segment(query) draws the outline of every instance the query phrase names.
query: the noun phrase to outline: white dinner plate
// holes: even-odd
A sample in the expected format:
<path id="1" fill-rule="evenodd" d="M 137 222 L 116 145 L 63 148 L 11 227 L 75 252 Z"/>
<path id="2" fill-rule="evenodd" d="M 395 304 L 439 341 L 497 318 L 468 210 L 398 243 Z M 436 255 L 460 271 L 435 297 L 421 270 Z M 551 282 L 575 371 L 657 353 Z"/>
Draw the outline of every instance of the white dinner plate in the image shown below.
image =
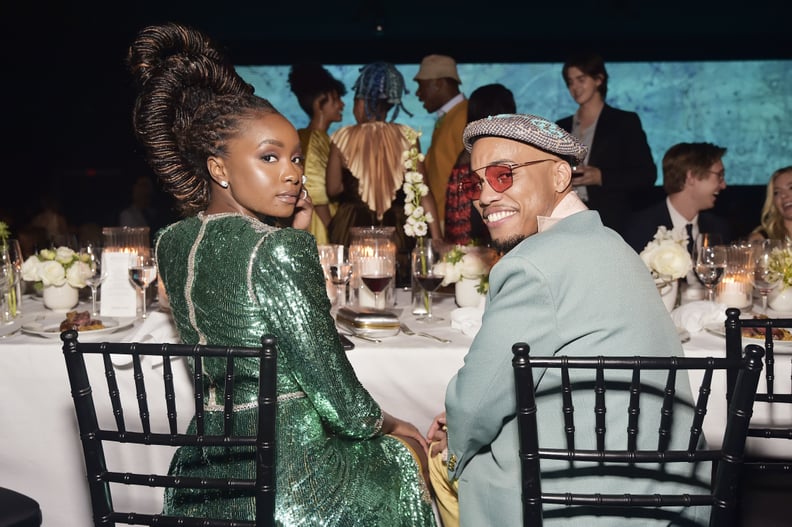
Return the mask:
<path id="1" fill-rule="evenodd" d="M 22 331 L 31 334 L 47 338 L 57 338 L 61 335 L 60 324 L 65 318 L 65 314 L 54 314 L 50 312 L 44 314 L 43 312 L 22 324 Z M 121 329 L 127 328 L 134 324 L 136 317 L 108 317 L 102 316 L 98 318 L 105 327 L 101 329 L 93 330 L 84 330 L 79 332 L 81 337 L 92 337 L 112 333 Z"/>
<path id="2" fill-rule="evenodd" d="M 710 324 L 705 326 L 704 329 L 708 332 L 715 335 L 720 336 L 725 338 L 725 326 L 722 324 Z M 787 350 L 792 351 L 792 341 L 782 341 L 774 339 L 774 350 Z M 764 338 L 756 338 L 743 336 L 742 339 L 743 344 L 752 343 L 764 346 L 765 340 Z"/>

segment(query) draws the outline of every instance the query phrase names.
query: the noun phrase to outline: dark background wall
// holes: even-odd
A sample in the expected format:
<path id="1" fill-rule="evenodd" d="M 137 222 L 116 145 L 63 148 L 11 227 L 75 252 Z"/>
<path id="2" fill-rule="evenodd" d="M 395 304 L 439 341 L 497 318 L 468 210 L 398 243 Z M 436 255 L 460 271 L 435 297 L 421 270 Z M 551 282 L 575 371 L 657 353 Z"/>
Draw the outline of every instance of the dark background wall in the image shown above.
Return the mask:
<path id="1" fill-rule="evenodd" d="M 220 42 L 236 64 L 286 64 L 307 59 L 329 63 L 354 64 L 383 59 L 399 63 L 416 63 L 427 53 L 449 53 L 461 62 L 561 62 L 572 49 L 582 46 L 597 48 L 609 62 L 655 60 L 726 60 L 792 58 L 792 45 L 788 36 L 789 4 L 765 0 L 750 2 L 654 2 L 627 0 L 547 2 L 537 5 L 500 1 L 478 2 L 408 2 L 389 0 L 326 2 L 169 2 L 108 3 L 101 7 L 50 2 L 17 2 L 2 8 L 0 23 L 3 75 L 4 164 L 0 214 L 15 225 L 25 221 L 38 206 L 38 197 L 48 190 L 58 194 L 71 221 L 115 225 L 118 211 L 127 204 L 134 176 L 149 171 L 141 160 L 130 131 L 130 112 L 133 93 L 123 65 L 124 52 L 138 29 L 148 24 L 174 20 L 200 27 Z M 737 232 L 756 222 L 764 190 L 731 187 L 720 197 L 717 212 L 734 215 Z M 161 205 L 168 209 L 168 200 L 162 197 Z"/>

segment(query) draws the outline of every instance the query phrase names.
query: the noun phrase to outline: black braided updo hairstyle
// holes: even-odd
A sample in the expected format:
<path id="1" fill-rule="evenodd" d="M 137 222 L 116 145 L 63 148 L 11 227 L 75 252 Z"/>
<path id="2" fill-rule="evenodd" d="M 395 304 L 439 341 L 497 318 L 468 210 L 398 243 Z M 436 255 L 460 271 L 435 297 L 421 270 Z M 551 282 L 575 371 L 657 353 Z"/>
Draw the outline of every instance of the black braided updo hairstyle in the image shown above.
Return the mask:
<path id="1" fill-rule="evenodd" d="M 390 121 L 396 120 L 400 109 L 410 116 L 413 116 L 404 106 L 401 99 L 402 94 L 410 93 L 406 89 L 403 76 L 393 64 L 381 61 L 377 61 L 364 66 L 360 70 L 360 74 L 353 86 L 354 93 L 356 99 L 364 99 L 366 115 L 370 118 L 381 112 L 387 113 L 392 107 L 397 106 Z"/>
<path id="2" fill-rule="evenodd" d="M 256 117 L 264 113 L 275 114 L 279 113 L 268 101 L 253 94 L 253 87 L 244 81 L 208 37 L 199 31 L 176 23 L 145 27 L 136 37 L 127 54 L 126 63 L 137 84 L 138 91 L 133 110 L 133 131 L 144 148 L 147 162 L 160 179 L 163 189 L 175 198 L 179 212 L 184 216 L 191 216 L 207 208 L 210 196 L 210 176 L 206 164 L 208 156 L 224 156 L 229 139 L 239 133 L 241 120 Z"/>

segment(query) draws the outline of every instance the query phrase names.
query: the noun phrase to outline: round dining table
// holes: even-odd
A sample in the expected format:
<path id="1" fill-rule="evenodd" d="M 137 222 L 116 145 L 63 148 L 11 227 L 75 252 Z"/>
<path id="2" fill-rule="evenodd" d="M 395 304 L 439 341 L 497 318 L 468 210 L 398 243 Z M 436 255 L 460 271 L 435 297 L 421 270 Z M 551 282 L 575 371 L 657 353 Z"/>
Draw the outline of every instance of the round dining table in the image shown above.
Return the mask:
<path id="1" fill-rule="evenodd" d="M 47 310 L 38 297 L 26 296 L 22 308 L 22 314 L 13 327 L 0 328 L 0 371 L 6 372 L 4 382 L 0 383 L 0 398 L 3 402 L 0 420 L 0 486 L 11 488 L 35 498 L 41 506 L 45 527 L 89 526 L 93 524 L 81 445 L 58 331 L 52 326 L 66 314 Z M 453 295 L 436 294 L 435 307 L 439 320 L 427 324 L 416 320 L 411 313 L 409 292 L 398 290 L 392 309 L 415 335 L 400 332 L 395 336 L 380 338 L 378 343 L 353 336 L 348 337 L 356 346 L 346 353 L 360 380 L 385 411 L 413 423 L 422 431 L 427 431 L 434 416 L 442 411 L 446 384 L 459 368 L 473 337 L 451 327 L 451 314 L 456 308 Z M 178 342 L 178 337 L 169 313 L 154 304 L 146 319 L 114 318 L 120 325 L 93 335 L 84 332 L 81 339 L 133 342 Z M 166 470 L 174 451 L 166 447 L 122 446 L 107 444 L 105 450 L 109 469 L 149 473 Z M 114 493 L 114 502 L 119 508 L 150 513 L 161 512 L 162 489 L 142 489 L 129 492 L 132 488 Z M 186 366 L 174 369 L 178 408 L 192 405 L 190 378 Z M 165 426 L 164 413 L 157 414 L 158 401 L 165 401 L 157 382 L 147 385 L 152 418 L 162 414 L 162 422 L 152 421 L 152 427 Z M 98 357 L 87 357 L 89 374 L 99 379 L 104 371 Z M 146 375 L 162 378 L 162 364 L 145 360 Z M 121 392 L 134 393 L 131 382 L 119 378 Z M 74 310 L 90 310 L 90 301 L 82 301 Z M 190 417 L 181 413 L 178 424 L 185 428 Z M 450 341 L 445 343 L 433 338 L 420 336 L 419 331 Z M 99 384 L 94 391 L 107 390 Z"/>

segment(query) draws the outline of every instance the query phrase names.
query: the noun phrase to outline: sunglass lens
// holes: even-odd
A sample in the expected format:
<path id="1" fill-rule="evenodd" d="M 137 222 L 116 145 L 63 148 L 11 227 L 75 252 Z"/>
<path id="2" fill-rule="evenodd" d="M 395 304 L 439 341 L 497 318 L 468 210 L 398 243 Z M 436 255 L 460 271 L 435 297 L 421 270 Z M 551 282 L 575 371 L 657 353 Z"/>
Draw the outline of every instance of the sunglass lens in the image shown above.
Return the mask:
<path id="1" fill-rule="evenodd" d="M 513 176 L 511 167 L 502 165 L 492 165 L 485 168 L 485 176 L 489 184 L 495 192 L 502 193 L 512 186 Z"/>
<path id="2" fill-rule="evenodd" d="M 480 180 L 474 175 L 463 178 L 460 183 L 460 189 L 468 199 L 472 200 L 476 200 L 480 199 L 481 189 L 480 184 Z"/>

